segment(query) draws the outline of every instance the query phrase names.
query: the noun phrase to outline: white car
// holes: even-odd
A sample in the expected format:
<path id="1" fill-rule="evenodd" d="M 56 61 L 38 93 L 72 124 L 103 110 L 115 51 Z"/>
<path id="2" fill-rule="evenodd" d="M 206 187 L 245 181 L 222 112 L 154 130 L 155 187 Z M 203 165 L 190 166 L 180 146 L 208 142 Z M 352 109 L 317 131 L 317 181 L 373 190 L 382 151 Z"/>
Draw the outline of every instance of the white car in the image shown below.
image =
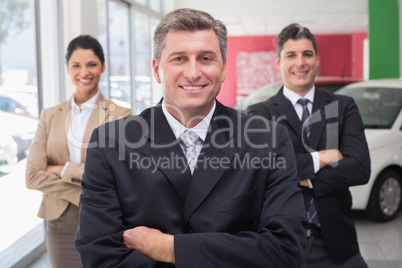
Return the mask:
<path id="1" fill-rule="evenodd" d="M 17 156 L 18 150 L 17 144 L 12 137 L 8 134 L 2 131 L 0 133 L 0 176 L 1 176 L 10 172 L 11 172 L 12 168 L 17 161 L 18 160 Z"/>
<path id="2" fill-rule="evenodd" d="M 264 101 L 277 94 L 283 85 L 283 81 L 277 81 L 279 82 L 269 84 L 262 87 L 249 94 L 249 95 L 240 101 L 234 108 L 241 112 L 245 112 L 248 107 L 256 103 Z M 315 79 L 315 87 L 320 90 L 328 92 L 334 92 L 344 86 L 356 82 L 361 81 L 360 79 L 352 78 L 337 77 L 317 76 Z"/>
<path id="3" fill-rule="evenodd" d="M 38 121 L 34 119 L 27 117 L 13 114 L 4 112 L 0 110 L 0 123 L 1 131 L 10 135 L 14 140 L 17 144 L 18 151 L 17 156 L 19 160 L 23 159 L 26 156 L 30 146 L 33 139 L 38 125 Z"/>
<path id="4" fill-rule="evenodd" d="M 372 219 L 380 221 L 386 221 L 394 219 L 400 210 L 401 205 L 402 183 L 402 80 L 396 79 L 380 79 L 361 82 L 348 85 L 340 89 L 335 93 L 353 97 L 359 109 L 365 128 L 365 132 L 369 148 L 371 161 L 371 174 L 369 182 L 365 185 L 352 187 L 350 189 L 352 193 L 353 201 L 353 209 L 358 210 L 364 210 L 367 216 Z"/>

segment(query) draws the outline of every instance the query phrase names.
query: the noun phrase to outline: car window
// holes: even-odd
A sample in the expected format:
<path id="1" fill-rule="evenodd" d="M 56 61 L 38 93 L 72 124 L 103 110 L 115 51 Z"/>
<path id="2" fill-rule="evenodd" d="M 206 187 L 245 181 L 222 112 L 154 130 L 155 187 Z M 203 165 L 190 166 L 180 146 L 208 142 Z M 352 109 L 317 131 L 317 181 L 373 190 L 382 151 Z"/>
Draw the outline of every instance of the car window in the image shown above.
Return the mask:
<path id="1" fill-rule="evenodd" d="M 347 95 L 353 97 L 357 105 L 364 124 L 366 128 L 391 128 L 402 107 L 402 90 L 398 88 L 363 87 L 361 88 L 351 87 L 349 88 L 344 88 L 337 92 L 338 94 Z"/>
<path id="2" fill-rule="evenodd" d="M 321 85 L 316 85 L 316 88 L 322 91 L 329 92 L 333 93 L 334 92 L 345 85 L 346 84 L 323 84 Z"/>
<path id="3" fill-rule="evenodd" d="M 28 116 L 32 118 L 37 119 L 39 114 L 38 109 L 38 97 L 36 92 L 24 92 L 20 91 L 22 92 L 7 92 L 8 97 L 14 101 L 19 103 L 16 104 L 21 108 L 26 110 L 26 116 Z"/>
<path id="4" fill-rule="evenodd" d="M 0 110 L 11 113 L 16 113 L 17 108 L 19 108 L 18 104 L 13 100 L 7 97 L 0 97 Z"/>

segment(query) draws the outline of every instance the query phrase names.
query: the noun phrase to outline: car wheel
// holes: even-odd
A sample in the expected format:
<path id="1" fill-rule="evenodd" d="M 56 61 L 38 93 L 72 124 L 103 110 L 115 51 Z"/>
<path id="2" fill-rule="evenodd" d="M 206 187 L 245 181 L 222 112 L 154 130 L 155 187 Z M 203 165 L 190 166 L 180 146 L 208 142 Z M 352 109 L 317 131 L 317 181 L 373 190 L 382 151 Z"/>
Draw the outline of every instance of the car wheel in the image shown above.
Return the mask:
<path id="1" fill-rule="evenodd" d="M 370 198 L 368 206 L 366 210 L 366 214 L 368 218 L 378 221 L 388 221 L 394 219 L 397 215 L 400 209 L 401 203 L 402 188 L 401 185 L 401 175 L 393 170 L 385 170 L 378 176 L 374 184 Z"/>

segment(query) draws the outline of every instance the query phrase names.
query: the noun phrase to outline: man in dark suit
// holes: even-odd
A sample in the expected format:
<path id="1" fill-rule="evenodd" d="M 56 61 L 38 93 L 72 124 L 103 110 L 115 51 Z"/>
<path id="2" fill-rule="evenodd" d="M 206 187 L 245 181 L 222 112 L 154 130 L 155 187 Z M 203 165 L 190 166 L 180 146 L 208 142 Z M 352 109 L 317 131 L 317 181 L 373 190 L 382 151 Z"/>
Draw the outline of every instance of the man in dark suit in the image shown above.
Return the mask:
<path id="1" fill-rule="evenodd" d="M 247 108 L 247 113 L 261 115 L 265 118 L 275 121 L 288 128 L 297 159 L 298 174 L 301 179 L 300 185 L 302 189 L 309 220 L 307 232 L 307 246 L 304 254 L 302 267 L 368 267 L 360 254 L 351 208 L 352 198 L 348 187 L 365 183 L 369 180 L 370 168 L 370 160 L 361 117 L 352 98 L 315 90 L 314 81 L 319 65 L 316 41 L 312 33 L 306 28 L 298 24 L 291 24 L 283 29 L 278 38 L 276 65 L 280 69 L 284 84 L 283 88 L 274 96 L 268 100 L 254 105 Z"/>
<path id="2" fill-rule="evenodd" d="M 189 9 L 180 9 L 167 14 L 156 29 L 153 66 L 155 79 L 163 85 L 164 97 L 159 104 L 142 112 L 139 116 L 135 116 L 103 125 L 94 131 L 91 140 L 92 147 L 88 149 L 83 178 L 79 226 L 76 237 L 76 247 L 81 256 L 84 267 L 299 267 L 306 240 L 305 231 L 306 218 L 301 191 L 298 186 L 295 157 L 287 129 L 262 118 L 246 116 L 222 105 L 215 99 L 225 78 L 227 39 L 225 26 L 205 12 Z"/>

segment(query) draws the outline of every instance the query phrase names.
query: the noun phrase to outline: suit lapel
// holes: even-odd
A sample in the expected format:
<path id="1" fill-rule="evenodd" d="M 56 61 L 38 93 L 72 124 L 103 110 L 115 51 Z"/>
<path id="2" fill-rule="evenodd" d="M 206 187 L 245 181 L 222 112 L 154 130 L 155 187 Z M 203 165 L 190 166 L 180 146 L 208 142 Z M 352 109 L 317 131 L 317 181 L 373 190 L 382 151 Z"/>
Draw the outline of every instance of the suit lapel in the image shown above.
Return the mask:
<path id="1" fill-rule="evenodd" d="M 187 166 L 186 158 L 163 113 L 160 105 L 155 106 L 157 107 L 152 108 L 150 118 L 147 122 L 152 122 L 151 129 L 148 139 L 150 143 L 143 150 L 144 155 L 156 160 L 166 158 L 172 159 L 174 157 L 178 160 L 179 168 L 170 166 L 157 165 L 157 167 L 167 178 L 171 183 L 173 187 L 184 202 L 184 208 L 183 212 L 184 220 L 186 223 L 194 212 L 208 195 L 225 172 L 225 169 L 214 169 L 208 168 L 208 164 L 204 169 L 203 163 L 195 169 L 192 177 L 188 168 L 184 170 L 184 162 Z M 217 102 L 217 107 L 210 125 L 208 133 L 204 142 L 204 146 L 199 157 L 215 157 L 218 159 L 225 157 L 232 160 L 237 149 L 229 146 L 219 149 L 212 145 L 215 143 L 220 144 L 226 144 L 233 138 L 228 131 L 230 126 L 226 118 L 230 118 L 224 106 Z M 228 116 L 222 120 L 216 120 L 217 116 Z"/>
<path id="2" fill-rule="evenodd" d="M 159 104 L 150 110 L 150 119 L 146 122 L 153 122 L 148 125 L 151 127 L 148 138 L 149 142 L 149 146 L 144 147 L 143 153 L 148 157 L 156 161 L 163 160 L 167 160 L 159 163 L 154 163 L 157 167 L 167 178 L 171 183 L 173 187 L 184 202 L 187 194 L 191 179 L 191 174 L 189 169 L 185 168 L 187 164 L 186 159 L 181 148 L 162 111 L 160 104 Z"/>
<path id="3" fill-rule="evenodd" d="M 199 164 L 194 172 L 188 192 L 184 207 L 183 216 L 186 223 L 188 222 L 191 216 L 205 199 L 224 174 L 225 169 L 223 168 L 212 169 L 205 160 L 207 158 L 211 159 L 212 158 L 221 159 L 224 157 L 232 161 L 237 149 L 228 145 L 218 149 L 215 144 L 221 145 L 228 144 L 233 137 L 230 133 L 229 127 L 234 128 L 233 125 L 230 126 L 227 120 L 228 119 L 235 121 L 235 118 L 231 118 L 227 112 L 226 108 L 221 104 L 217 102 L 216 110 L 214 114 L 209 127 L 209 131 L 203 144 L 204 145 L 199 157 Z M 224 118 L 221 120 L 217 118 Z"/>
<path id="4" fill-rule="evenodd" d="M 108 105 L 110 104 L 110 101 L 108 100 L 100 93 L 96 103 L 96 108 L 92 111 L 84 134 L 82 142 L 81 155 L 81 162 L 85 161 L 86 154 L 86 150 L 92 133 L 94 129 L 105 122 L 109 115 Z M 58 111 L 56 114 L 55 125 L 56 123 L 57 138 L 61 140 L 61 144 L 63 144 L 64 149 L 58 150 L 60 159 L 65 162 L 70 161 L 67 136 L 71 117 L 71 99 L 64 103 L 60 104 Z"/>
<path id="5" fill-rule="evenodd" d="M 59 107 L 58 111 L 55 115 L 55 121 L 54 119 L 55 129 L 57 133 L 58 134 L 54 136 L 60 139 L 60 144 L 63 144 L 63 148 L 58 148 L 57 151 L 62 162 L 64 163 L 69 161 L 69 153 L 67 139 L 69 123 L 70 123 L 71 111 L 71 102 L 69 101 L 64 102 L 66 103 L 62 103 Z"/>
<path id="6" fill-rule="evenodd" d="M 292 130 L 299 138 L 300 141 L 302 138 L 301 134 L 302 132 L 302 122 L 300 121 L 298 116 L 292 104 L 283 94 L 283 87 L 278 93 L 278 94 L 273 97 L 272 98 L 273 103 L 275 106 L 274 110 L 275 108 L 276 115 L 278 118 L 271 118 L 276 122 L 281 123 L 282 120 L 284 120 L 288 127 L 288 129 Z M 283 117 L 283 119 L 279 119 L 282 117 Z"/>
<path id="7" fill-rule="evenodd" d="M 315 93 L 313 106 L 311 118 L 312 121 L 310 125 L 310 147 L 315 149 L 317 146 L 321 138 L 324 133 L 325 126 L 326 124 L 325 111 L 325 107 L 329 101 L 325 94 L 324 94 L 317 89 L 316 89 Z"/>
<path id="8" fill-rule="evenodd" d="M 322 135 L 323 135 L 326 122 L 324 116 L 325 106 L 329 101 L 325 94 L 316 89 L 315 92 L 313 107 L 311 116 L 310 117 L 310 132 L 309 147 L 314 150 L 317 146 L 319 142 Z M 302 124 L 293 106 L 289 100 L 283 95 L 283 88 L 278 93 L 278 94 L 273 97 L 273 102 L 277 116 L 283 116 L 289 130 L 290 128 L 298 137 L 301 142 L 302 140 Z M 276 120 L 278 119 L 272 118 Z"/>

